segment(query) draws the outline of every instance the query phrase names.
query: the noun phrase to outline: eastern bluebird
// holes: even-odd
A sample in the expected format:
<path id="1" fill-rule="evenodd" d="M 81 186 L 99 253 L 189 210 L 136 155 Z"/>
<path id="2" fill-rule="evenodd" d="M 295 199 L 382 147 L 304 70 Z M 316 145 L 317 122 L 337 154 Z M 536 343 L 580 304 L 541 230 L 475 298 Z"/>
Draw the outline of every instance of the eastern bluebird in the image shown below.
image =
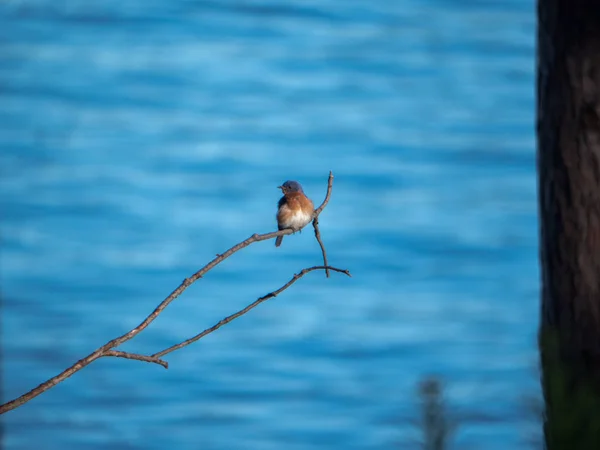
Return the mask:
<path id="1" fill-rule="evenodd" d="M 284 195 L 279 201 L 278 205 L 277 220 L 279 230 L 291 228 L 294 232 L 299 230 L 311 221 L 314 210 L 314 206 L 312 201 L 306 197 L 300 184 L 296 181 L 286 181 L 282 186 L 278 186 L 282 191 Z M 275 243 L 276 248 L 280 246 L 284 236 L 278 236 Z"/>

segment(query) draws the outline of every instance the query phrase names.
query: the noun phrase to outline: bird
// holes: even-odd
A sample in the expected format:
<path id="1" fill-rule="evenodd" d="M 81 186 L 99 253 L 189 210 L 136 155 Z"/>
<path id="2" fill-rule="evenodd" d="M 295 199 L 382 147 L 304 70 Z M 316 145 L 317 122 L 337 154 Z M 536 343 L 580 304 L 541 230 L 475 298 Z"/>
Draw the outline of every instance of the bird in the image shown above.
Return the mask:
<path id="1" fill-rule="evenodd" d="M 288 229 L 292 229 L 295 233 L 305 226 L 312 220 L 314 211 L 314 204 L 304 193 L 302 187 L 298 181 L 288 180 L 278 187 L 284 194 L 278 203 L 278 210 L 276 216 L 279 230 Z M 278 236 L 275 243 L 276 248 L 280 246 L 284 236 Z"/>

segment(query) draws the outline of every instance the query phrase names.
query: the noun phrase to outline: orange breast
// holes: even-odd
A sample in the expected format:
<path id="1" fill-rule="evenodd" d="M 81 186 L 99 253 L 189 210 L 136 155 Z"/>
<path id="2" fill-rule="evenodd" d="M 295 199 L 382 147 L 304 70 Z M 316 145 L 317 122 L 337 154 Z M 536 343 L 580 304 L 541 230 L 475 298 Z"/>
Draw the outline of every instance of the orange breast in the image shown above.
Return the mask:
<path id="1" fill-rule="evenodd" d="M 305 214 L 312 214 L 314 210 L 313 202 L 309 199 L 302 193 L 291 193 L 286 195 L 287 204 L 290 209 L 295 212 L 301 212 Z"/>
<path id="2" fill-rule="evenodd" d="M 298 229 L 303 227 L 311 221 L 314 208 L 313 202 L 301 193 L 286 194 L 286 203 L 278 211 L 277 217 L 280 227 Z"/>

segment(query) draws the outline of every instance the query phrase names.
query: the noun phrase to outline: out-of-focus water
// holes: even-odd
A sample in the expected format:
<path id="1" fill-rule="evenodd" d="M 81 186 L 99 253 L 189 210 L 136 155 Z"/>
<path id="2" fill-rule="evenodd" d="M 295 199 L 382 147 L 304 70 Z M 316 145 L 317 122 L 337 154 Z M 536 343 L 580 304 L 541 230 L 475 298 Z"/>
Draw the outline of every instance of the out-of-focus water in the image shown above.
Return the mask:
<path id="1" fill-rule="evenodd" d="M 4 400 L 12 399 L 57 373 L 108 340 L 132 328 L 184 279 L 219 253 L 252 234 L 273 231 L 279 183 L 296 178 L 318 205 L 324 196 L 328 171 L 336 176 L 331 202 L 320 218 L 331 265 L 350 269 L 354 278 L 312 272 L 280 296 L 197 343 L 168 356 L 169 370 L 136 361 L 102 359 L 28 404 L 3 416 L 6 449 L 208 449 L 419 448 L 417 382 L 430 373 L 446 381 L 448 407 L 458 422 L 454 449 L 526 449 L 539 430 L 524 401 L 537 393 L 535 336 L 538 318 L 537 224 L 534 152 L 534 5 L 532 1 L 415 0 L 397 1 L 269 0 L 172 0 L 88 1 L 11 0 L 0 3 L 1 260 Z M 123 349 L 150 354 L 187 338 L 279 286 L 304 267 L 321 263 L 321 253 L 310 228 L 274 247 L 273 241 L 258 243 L 231 257 L 184 293 L 153 325 Z"/>

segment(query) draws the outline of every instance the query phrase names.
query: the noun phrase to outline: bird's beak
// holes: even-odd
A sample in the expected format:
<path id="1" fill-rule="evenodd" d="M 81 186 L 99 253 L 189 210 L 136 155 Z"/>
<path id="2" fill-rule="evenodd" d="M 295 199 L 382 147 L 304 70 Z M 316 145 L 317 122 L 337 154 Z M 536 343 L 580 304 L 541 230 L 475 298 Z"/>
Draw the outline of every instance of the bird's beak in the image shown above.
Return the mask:
<path id="1" fill-rule="evenodd" d="M 283 189 L 283 186 L 279 186 L 276 188 L 280 189 Z"/>

